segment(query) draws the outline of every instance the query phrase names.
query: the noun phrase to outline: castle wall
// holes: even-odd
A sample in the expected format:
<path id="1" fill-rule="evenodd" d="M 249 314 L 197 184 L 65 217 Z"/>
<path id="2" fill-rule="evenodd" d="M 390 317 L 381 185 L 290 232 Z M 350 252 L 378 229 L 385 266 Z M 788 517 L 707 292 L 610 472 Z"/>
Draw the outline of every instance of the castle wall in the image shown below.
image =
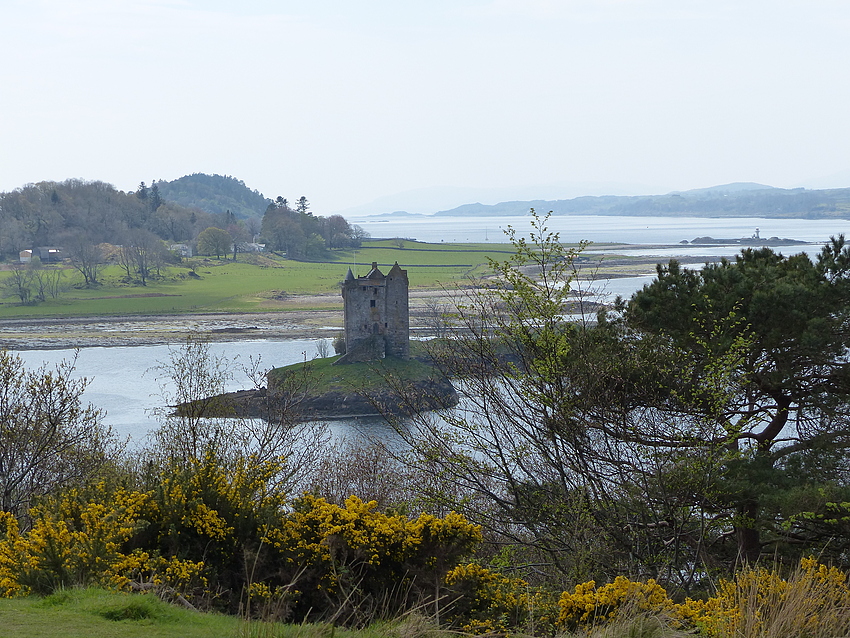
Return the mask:
<path id="1" fill-rule="evenodd" d="M 409 358 L 409 308 L 408 281 L 406 271 L 401 270 L 397 263 L 386 276 L 386 298 L 385 315 L 387 327 L 386 331 L 387 349 L 387 354 L 404 359 Z"/>
<path id="2" fill-rule="evenodd" d="M 387 355 L 404 358 L 409 358 L 409 310 L 407 273 L 396 264 L 385 277 L 374 262 L 371 271 L 364 277 L 355 278 L 350 271 L 342 287 L 342 295 L 344 299 L 344 327 L 346 346 L 346 361 L 359 361 L 372 360 Z"/>

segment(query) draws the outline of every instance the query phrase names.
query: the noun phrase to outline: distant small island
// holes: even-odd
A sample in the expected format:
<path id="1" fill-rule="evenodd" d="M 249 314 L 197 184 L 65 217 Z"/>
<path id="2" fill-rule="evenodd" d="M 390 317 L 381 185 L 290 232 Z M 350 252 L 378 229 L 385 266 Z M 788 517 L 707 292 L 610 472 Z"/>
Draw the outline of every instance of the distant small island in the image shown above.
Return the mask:
<path id="1" fill-rule="evenodd" d="M 805 241 L 786 238 L 773 237 L 767 238 L 754 237 L 736 238 L 715 238 L 708 236 L 703 237 L 698 237 L 690 241 L 684 240 L 680 243 L 684 244 L 699 245 L 721 245 L 725 246 L 732 245 L 738 245 L 750 247 L 767 246 L 800 245 L 811 243 Z"/>

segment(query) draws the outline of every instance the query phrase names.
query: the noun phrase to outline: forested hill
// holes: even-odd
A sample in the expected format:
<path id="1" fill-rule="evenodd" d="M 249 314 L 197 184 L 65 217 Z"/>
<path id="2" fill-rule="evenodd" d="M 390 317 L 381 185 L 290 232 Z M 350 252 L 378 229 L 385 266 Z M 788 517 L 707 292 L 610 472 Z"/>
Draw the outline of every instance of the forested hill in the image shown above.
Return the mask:
<path id="1" fill-rule="evenodd" d="M 189 242 L 207 227 L 214 226 L 225 229 L 239 230 L 241 220 L 230 219 L 226 214 L 211 214 L 194 207 L 181 206 L 165 199 L 156 185 L 149 188 L 141 185 L 137 191 L 124 192 L 105 182 L 70 179 L 62 182 L 46 181 L 27 185 L 9 192 L 0 193 L 0 258 L 16 258 L 19 251 L 39 246 L 56 246 L 67 247 L 85 244 L 135 244 L 153 237 L 170 242 Z M 255 229 L 244 232 L 247 237 L 259 227 L 259 219 L 254 219 Z"/>
<path id="2" fill-rule="evenodd" d="M 559 215 L 680 216 L 709 217 L 850 218 L 850 188 L 822 190 L 782 189 L 751 183 L 738 183 L 708 188 L 650 196 L 587 196 L 564 200 L 544 200 L 503 202 L 495 205 L 469 204 L 436 213 L 437 215 L 466 216 L 526 215 L 530 208 Z"/>
<path id="3" fill-rule="evenodd" d="M 217 228 L 225 244 L 256 242 L 266 243 L 269 250 L 284 252 L 292 259 L 325 259 L 329 251 L 358 245 L 367 234 L 338 215 L 324 217 L 312 214 L 307 197 L 298 198 L 294 210 L 281 195 L 273 203 L 234 178 L 197 174 L 171 182 L 191 193 L 206 194 L 207 209 L 175 202 L 165 182 L 154 182 L 149 188 L 143 181 L 135 191 L 124 192 L 105 182 L 71 179 L 61 182 L 47 181 L 29 184 L 8 192 L 0 192 L 0 260 L 17 260 L 21 250 L 47 246 L 60 247 L 72 257 L 93 246 L 103 245 L 141 247 L 154 253 L 173 243 L 193 244 L 202 255 L 211 253 L 198 245 L 200 235 L 209 228 Z M 195 188 L 191 185 L 206 183 L 206 187 Z M 96 252 L 102 253 L 108 248 L 98 248 Z"/>
<path id="4" fill-rule="evenodd" d="M 237 218 L 262 217 L 271 200 L 266 198 L 259 191 L 250 189 L 243 181 L 233 177 L 214 174 L 195 173 L 170 181 L 155 181 L 157 187 L 165 200 L 189 207 L 196 207 L 213 214 L 226 213 L 229 209 Z"/>

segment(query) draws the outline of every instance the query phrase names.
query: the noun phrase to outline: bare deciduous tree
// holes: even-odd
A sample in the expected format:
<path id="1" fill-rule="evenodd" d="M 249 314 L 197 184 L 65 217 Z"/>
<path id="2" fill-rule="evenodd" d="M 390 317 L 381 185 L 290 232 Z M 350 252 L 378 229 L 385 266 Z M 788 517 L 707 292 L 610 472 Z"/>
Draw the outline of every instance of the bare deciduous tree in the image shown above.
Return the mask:
<path id="1" fill-rule="evenodd" d="M 68 241 L 67 245 L 72 266 L 84 277 L 84 284 L 88 287 L 97 285 L 99 276 L 104 264 L 103 252 L 100 247 L 91 243 L 86 237 L 81 234 L 77 234 Z"/>
<path id="2" fill-rule="evenodd" d="M 70 485 L 81 483 L 92 476 L 109 460 L 117 458 L 122 447 L 108 426 L 103 425 L 101 411 L 82 403 L 82 394 L 87 384 L 85 379 L 72 380 L 73 362 L 62 363 L 53 370 L 43 367 L 36 370 L 26 370 L 21 358 L 0 349 L 0 508 L 19 516 L 24 515 L 33 499 Z"/>
<path id="3" fill-rule="evenodd" d="M 160 421 L 160 427 L 152 433 L 150 455 L 159 461 L 185 463 L 203 459 L 208 453 L 225 463 L 237 463 L 249 458 L 252 463 L 276 461 L 281 469 L 271 480 L 284 489 L 303 483 L 322 457 L 329 438 L 326 424 L 304 421 L 300 405 L 310 387 L 309 363 L 299 373 L 280 376 L 273 392 L 262 387 L 268 373 L 261 368 L 259 358 L 242 368 L 256 396 L 249 415 L 227 395 L 228 384 L 234 377 L 237 365 L 233 360 L 211 353 L 209 341 L 193 334 L 178 348 L 170 349 L 169 358 L 151 371 L 158 375 L 164 406 L 156 411 Z"/>
<path id="4" fill-rule="evenodd" d="M 23 264 L 15 264 L 12 268 L 8 277 L 2 280 L 2 284 L 4 296 L 19 298 L 21 304 L 25 305 L 32 301 L 33 291 L 33 271 L 27 266 Z"/>

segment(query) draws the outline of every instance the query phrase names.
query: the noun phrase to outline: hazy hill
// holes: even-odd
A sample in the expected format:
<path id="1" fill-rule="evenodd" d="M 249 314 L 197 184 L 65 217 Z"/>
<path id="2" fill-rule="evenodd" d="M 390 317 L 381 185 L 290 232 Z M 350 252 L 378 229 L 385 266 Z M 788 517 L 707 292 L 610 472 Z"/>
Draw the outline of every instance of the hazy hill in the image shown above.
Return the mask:
<path id="1" fill-rule="evenodd" d="M 850 218 L 850 188 L 821 190 L 793 189 L 780 189 L 753 183 L 735 183 L 707 188 L 649 196 L 589 196 L 563 200 L 540 200 L 503 202 L 495 205 L 469 204 L 436 213 L 437 215 L 466 216 L 526 215 L 530 208 L 559 215 L 681 216 L 722 217 Z"/>
<path id="2" fill-rule="evenodd" d="M 335 211 L 345 217 L 381 214 L 387 214 L 397 211 L 430 215 L 436 211 L 449 209 L 463 203 L 478 202 L 494 203 L 512 201 L 524 201 L 533 199 L 546 200 L 565 199 L 585 195 L 647 195 L 660 192 L 666 192 L 664 188 L 640 184 L 613 182 L 583 182 L 561 181 L 563 182 L 484 187 L 433 186 L 414 189 L 382 196 L 368 203 Z"/>
<path id="3" fill-rule="evenodd" d="M 197 173 L 185 176 L 172 181 L 155 181 L 164 200 L 187 206 L 193 206 L 213 214 L 224 213 L 229 210 L 238 218 L 262 217 L 271 200 L 266 198 L 259 191 L 250 189 L 243 181 L 230 176 L 214 175 Z"/>

